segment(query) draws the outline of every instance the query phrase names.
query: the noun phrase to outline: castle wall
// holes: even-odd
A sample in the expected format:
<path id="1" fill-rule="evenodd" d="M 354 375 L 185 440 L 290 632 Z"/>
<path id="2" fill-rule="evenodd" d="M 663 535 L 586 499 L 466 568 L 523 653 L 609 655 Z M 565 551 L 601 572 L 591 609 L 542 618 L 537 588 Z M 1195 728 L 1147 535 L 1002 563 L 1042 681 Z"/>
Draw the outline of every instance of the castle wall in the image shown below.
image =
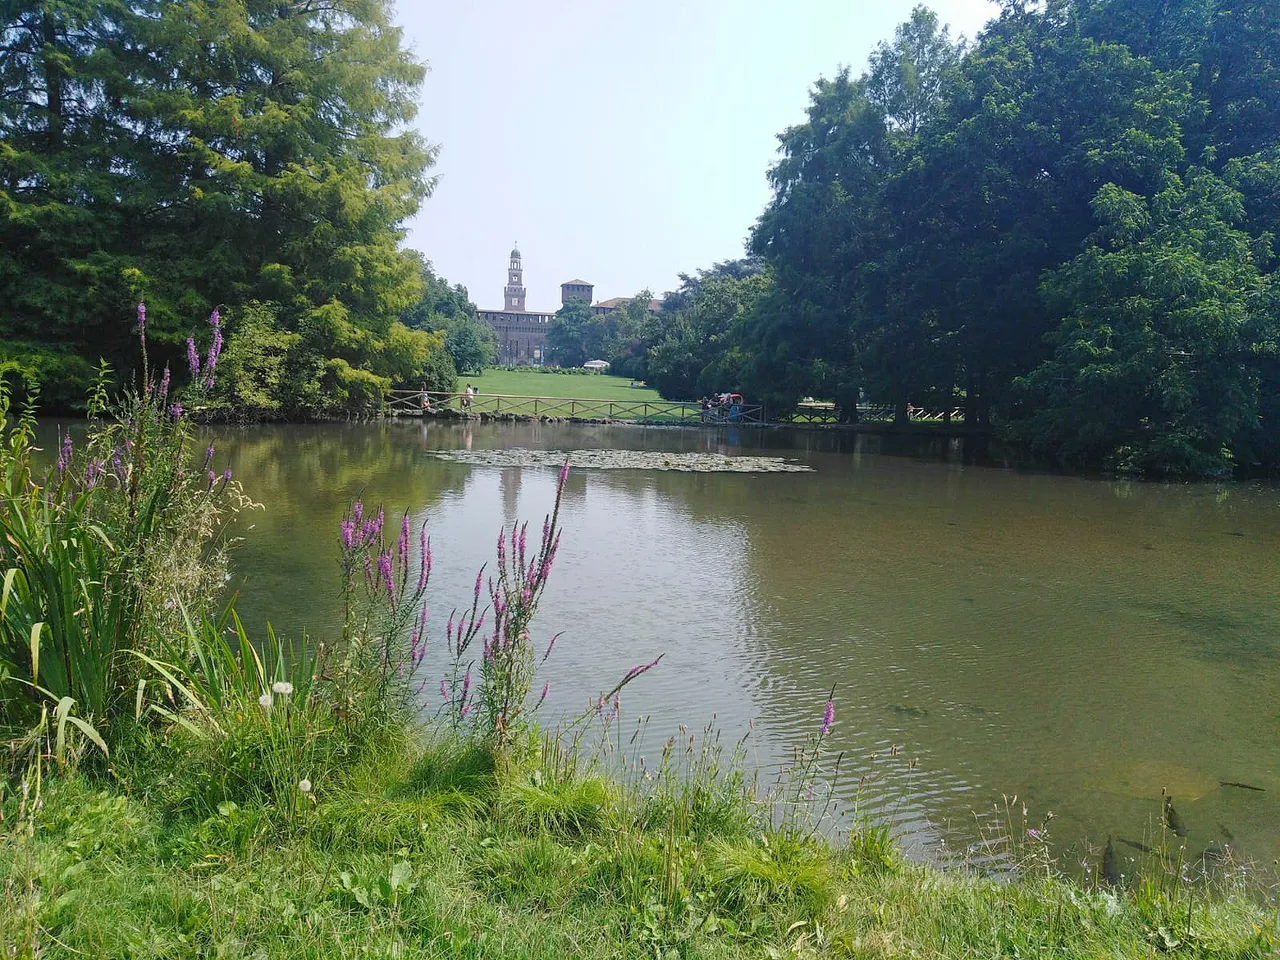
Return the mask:
<path id="1" fill-rule="evenodd" d="M 539 366 L 545 363 L 546 349 L 546 337 L 548 325 L 554 314 L 547 313 L 479 310 L 479 318 L 492 326 L 497 334 L 499 342 L 498 363 L 502 365 L 530 365 Z"/>

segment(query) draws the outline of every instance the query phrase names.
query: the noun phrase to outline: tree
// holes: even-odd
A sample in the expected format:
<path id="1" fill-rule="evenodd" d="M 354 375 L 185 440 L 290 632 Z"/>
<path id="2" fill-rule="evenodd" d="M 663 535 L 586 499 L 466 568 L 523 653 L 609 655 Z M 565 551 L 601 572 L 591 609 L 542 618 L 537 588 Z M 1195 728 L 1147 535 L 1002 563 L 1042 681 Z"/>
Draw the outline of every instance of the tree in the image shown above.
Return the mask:
<path id="1" fill-rule="evenodd" d="M 422 292 L 417 301 L 401 315 L 401 319 L 407 326 L 417 329 L 440 329 L 444 325 L 440 319 L 477 318 L 478 312 L 475 303 L 470 300 L 467 288 L 460 284 L 450 285 L 446 278 L 436 274 L 432 263 L 420 254 L 416 254 L 419 260 L 419 268 L 422 281 Z"/>
<path id="2" fill-rule="evenodd" d="M 478 372 L 496 360 L 499 345 L 496 333 L 490 325 L 479 320 L 476 306 L 470 299 L 466 287 L 459 284 L 450 285 L 446 279 L 436 274 L 431 263 L 419 254 L 423 291 L 418 301 L 401 315 L 402 322 L 410 328 L 427 331 L 444 331 L 444 344 L 458 372 Z"/>
<path id="3" fill-rule="evenodd" d="M 459 373 L 479 373 L 496 361 L 499 348 L 499 342 L 493 326 L 468 316 L 459 316 L 446 320 L 443 328 L 445 333 L 444 345 Z"/>
<path id="4" fill-rule="evenodd" d="M 641 380 L 646 377 L 646 358 L 657 331 L 658 324 L 651 307 L 653 300 L 651 291 L 645 290 L 618 305 L 616 309 L 600 317 L 601 354 L 611 365 L 611 373 Z"/>
<path id="5" fill-rule="evenodd" d="M 1193 168 L 1186 182 L 1177 177 L 1150 201 L 1114 185 L 1106 185 L 1093 200 L 1099 228 L 1084 252 L 1045 278 L 1045 296 L 1052 309 L 1064 317 L 1052 338 L 1055 353 L 1020 383 L 1029 409 L 1020 430 L 1033 449 L 1069 465 L 1104 463 L 1123 470 L 1184 475 L 1222 474 L 1234 467 L 1235 451 L 1250 441 L 1260 414 L 1260 379 L 1253 358 L 1274 347 L 1277 329 L 1269 283 L 1258 270 L 1253 239 L 1235 226 L 1243 217 L 1242 197 L 1209 171 Z"/>
<path id="6" fill-rule="evenodd" d="M 949 27 L 940 24 L 937 14 L 922 5 L 912 10 L 910 20 L 897 27 L 893 44 L 881 42 L 871 56 L 864 84 L 867 98 L 879 109 L 891 128 L 911 137 L 917 136 L 927 121 L 933 117 L 946 92 L 946 86 L 964 55 L 966 43 L 963 37 L 954 43 L 949 37 Z"/>
<path id="7" fill-rule="evenodd" d="M 884 222 L 891 227 L 885 277 L 898 278 L 886 294 L 885 322 L 876 324 L 878 337 L 889 346 L 887 372 L 903 380 L 957 377 L 964 385 L 968 422 L 986 424 L 993 409 L 1008 414 L 1013 380 L 1045 358 L 1044 337 L 1056 323 L 1040 292 L 1041 275 L 1078 254 L 1093 228 L 1090 200 L 1107 181 L 1146 196 L 1159 190 L 1185 157 L 1179 131 L 1193 106 L 1184 81 L 1163 74 L 1125 48 L 1080 36 L 1072 23 L 1047 15 L 1006 18 L 992 26 L 964 61 L 934 123 L 921 136 L 913 158 L 884 186 Z"/>
<path id="8" fill-rule="evenodd" d="M 0 349 L 12 354 L 15 343 L 39 344 L 70 356 L 105 357 L 124 372 L 138 359 L 129 327 L 133 303 L 146 299 L 151 348 L 176 361 L 189 326 L 218 303 L 275 302 L 285 329 L 303 334 L 326 323 L 315 315 L 337 302 L 352 326 L 380 337 L 419 295 L 421 283 L 414 258 L 398 249 L 404 222 L 432 187 L 425 173 L 435 155 L 410 128 L 423 69 L 403 48 L 386 0 L 249 0 L 234 4 L 125 0 L 45 2 L 14 0 L 0 8 Z"/>
<path id="9" fill-rule="evenodd" d="M 603 325 L 593 313 L 589 303 L 575 299 L 565 303 L 548 324 L 547 337 L 548 358 L 554 363 L 563 367 L 576 367 L 591 359 L 600 359 L 598 348 L 602 346 Z"/>
<path id="10" fill-rule="evenodd" d="M 747 380 L 749 361 L 742 345 L 752 316 L 770 292 L 772 280 L 765 272 L 741 273 L 718 266 L 696 278 L 685 278 L 682 296 L 688 298 L 688 307 L 663 314 L 661 336 L 648 353 L 646 381 L 669 400 L 692 400 L 701 395 L 723 392 L 751 393 Z"/>

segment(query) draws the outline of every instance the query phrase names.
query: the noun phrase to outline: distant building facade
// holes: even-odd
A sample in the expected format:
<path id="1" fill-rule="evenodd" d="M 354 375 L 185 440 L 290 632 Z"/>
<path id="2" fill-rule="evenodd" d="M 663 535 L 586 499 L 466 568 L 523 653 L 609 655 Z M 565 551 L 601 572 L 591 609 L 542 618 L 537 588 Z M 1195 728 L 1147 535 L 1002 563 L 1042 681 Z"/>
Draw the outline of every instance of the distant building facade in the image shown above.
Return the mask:
<path id="1" fill-rule="evenodd" d="M 479 309 L 478 316 L 495 330 L 499 343 L 497 363 L 509 366 L 542 366 L 546 361 L 546 339 L 549 323 L 556 314 L 526 310 L 526 289 L 524 285 L 521 254 L 517 244 L 510 252 L 506 284 L 504 288 L 504 307 L 499 310 Z M 592 304 L 594 288 L 588 281 L 577 279 L 561 283 L 561 305 L 576 301 Z M 592 306 L 593 313 L 602 314 L 616 311 L 626 298 L 614 298 Z M 657 310 L 662 302 L 655 300 L 650 302 L 650 310 Z"/>
<path id="2" fill-rule="evenodd" d="M 594 314 L 601 315 L 616 312 L 632 298 L 616 297 L 596 303 L 591 307 Z M 649 312 L 654 313 L 660 312 L 662 308 L 662 299 L 650 299 L 648 306 Z"/>
<path id="3" fill-rule="evenodd" d="M 517 246 L 511 250 L 504 293 L 504 307 L 500 310 L 478 310 L 480 320 L 490 324 L 496 332 L 499 343 L 497 362 L 502 365 L 539 366 L 545 362 L 547 326 L 554 314 L 526 311 L 526 289 L 523 283 L 521 253 Z"/>

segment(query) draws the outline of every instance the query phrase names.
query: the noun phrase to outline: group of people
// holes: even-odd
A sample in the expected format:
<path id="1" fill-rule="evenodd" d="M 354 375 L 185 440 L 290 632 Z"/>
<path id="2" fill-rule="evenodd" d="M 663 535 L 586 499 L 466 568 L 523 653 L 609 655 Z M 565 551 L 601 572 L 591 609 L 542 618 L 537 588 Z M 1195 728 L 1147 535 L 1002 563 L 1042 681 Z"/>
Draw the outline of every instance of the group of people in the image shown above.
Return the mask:
<path id="1" fill-rule="evenodd" d="M 710 422 L 725 420 L 733 421 L 738 419 L 742 402 L 741 395 L 722 393 L 700 399 L 701 421 Z"/>
<path id="2" fill-rule="evenodd" d="M 433 405 L 425 383 L 420 386 L 420 406 L 423 414 L 436 414 L 436 409 Z M 471 407 L 473 399 L 479 392 L 468 382 L 464 391 L 459 397 L 460 408 L 468 411 Z"/>

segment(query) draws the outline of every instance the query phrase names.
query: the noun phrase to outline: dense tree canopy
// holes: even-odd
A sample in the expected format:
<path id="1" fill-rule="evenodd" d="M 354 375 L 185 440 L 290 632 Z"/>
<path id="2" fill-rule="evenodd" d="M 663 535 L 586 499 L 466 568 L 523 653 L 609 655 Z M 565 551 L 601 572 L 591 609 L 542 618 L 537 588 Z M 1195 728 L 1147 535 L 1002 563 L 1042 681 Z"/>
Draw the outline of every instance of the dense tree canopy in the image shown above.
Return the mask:
<path id="1" fill-rule="evenodd" d="M 646 290 L 606 312 L 597 311 L 585 301 L 571 300 L 560 309 L 548 325 L 547 340 L 549 359 L 559 366 L 579 366 L 588 360 L 599 359 L 609 362 L 611 372 L 622 376 L 643 377 L 647 351 L 654 337 L 655 320 L 650 309 L 652 294 Z"/>
<path id="2" fill-rule="evenodd" d="M 466 287 L 460 284 L 452 285 L 435 273 L 430 262 L 423 260 L 421 270 L 424 291 L 418 302 L 402 315 L 402 320 L 408 327 L 419 330 L 443 332 L 445 349 L 458 372 L 478 372 L 495 361 L 499 346 L 497 335 L 492 326 L 479 320 L 476 306 L 470 299 Z"/>
<path id="3" fill-rule="evenodd" d="M 753 232 L 752 247 L 769 265 L 775 288 L 740 331 L 747 380 L 761 399 L 787 405 L 806 393 L 827 396 L 851 419 L 860 395 L 889 404 L 962 405 L 971 424 L 994 423 L 1048 458 L 1071 464 L 1186 474 L 1218 473 L 1242 463 L 1278 465 L 1276 264 L 1271 241 L 1280 224 L 1280 6 L 1267 0 L 1057 0 L 1043 5 L 1008 0 L 974 44 L 952 43 L 933 15 L 922 8 L 872 56 L 868 72 L 856 80 L 848 71 L 817 81 L 806 121 L 780 135 L 782 157 L 770 173 L 775 195 Z"/>
<path id="4" fill-rule="evenodd" d="M 360 369 L 386 383 L 423 373 L 406 367 L 431 353 L 426 339 L 409 345 L 396 321 L 422 294 L 417 258 L 400 249 L 401 225 L 429 192 L 432 151 L 408 128 L 424 69 L 402 46 L 387 0 L 257 0 L 174 3 L 163 0 L 13 0 L 0 5 L 0 357 L 47 381 L 45 397 L 78 391 L 87 358 L 103 356 L 124 372 L 137 361 L 137 341 L 129 335 L 134 302 L 147 300 L 150 344 L 176 360 L 188 331 L 217 303 L 229 306 L 231 342 L 239 336 L 237 308 L 257 301 L 247 332 L 258 342 L 269 331 L 279 349 L 290 344 L 289 364 L 321 372 L 313 389 L 344 391 L 350 370 Z"/>

